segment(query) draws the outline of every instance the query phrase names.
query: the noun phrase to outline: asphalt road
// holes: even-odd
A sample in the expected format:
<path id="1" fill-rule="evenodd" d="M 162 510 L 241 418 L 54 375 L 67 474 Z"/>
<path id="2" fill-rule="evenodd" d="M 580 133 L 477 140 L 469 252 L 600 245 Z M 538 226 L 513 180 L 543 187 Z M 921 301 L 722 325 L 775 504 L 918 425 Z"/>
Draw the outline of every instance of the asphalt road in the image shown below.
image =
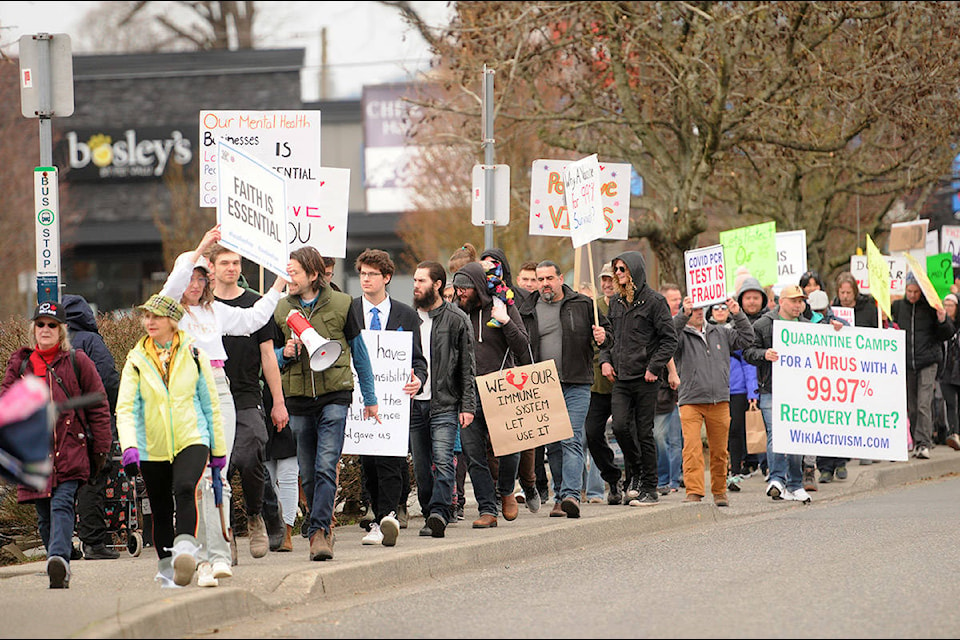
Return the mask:
<path id="1" fill-rule="evenodd" d="M 498 563 L 486 569 L 407 584 L 399 588 L 355 593 L 289 606 L 188 637 L 286 638 L 291 637 L 353 638 L 454 637 L 689 637 L 694 638 L 955 637 L 960 624 L 960 550 L 960 477 L 950 476 L 858 495 L 731 520 L 704 519 L 701 524 L 626 538 L 619 542 L 560 549 L 544 546 L 542 553 L 518 562 Z"/>

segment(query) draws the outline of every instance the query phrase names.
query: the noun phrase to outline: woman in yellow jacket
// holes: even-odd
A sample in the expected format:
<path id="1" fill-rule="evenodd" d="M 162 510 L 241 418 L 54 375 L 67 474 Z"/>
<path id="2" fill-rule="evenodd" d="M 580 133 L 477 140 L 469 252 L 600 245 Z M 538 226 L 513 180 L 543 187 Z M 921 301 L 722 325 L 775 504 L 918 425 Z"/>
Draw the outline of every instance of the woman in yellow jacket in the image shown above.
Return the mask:
<path id="1" fill-rule="evenodd" d="M 176 300 L 157 294 L 139 308 L 143 311 L 142 324 L 147 333 L 128 354 L 122 373 L 117 404 L 117 424 L 123 464 L 131 478 L 139 465 L 153 514 L 153 538 L 159 559 L 159 571 L 156 579 L 164 588 L 189 585 L 196 569 L 198 519 L 197 486 L 207 464 L 215 470 L 222 468 L 226 452 L 218 395 L 209 359 L 177 325 L 185 311 Z"/>

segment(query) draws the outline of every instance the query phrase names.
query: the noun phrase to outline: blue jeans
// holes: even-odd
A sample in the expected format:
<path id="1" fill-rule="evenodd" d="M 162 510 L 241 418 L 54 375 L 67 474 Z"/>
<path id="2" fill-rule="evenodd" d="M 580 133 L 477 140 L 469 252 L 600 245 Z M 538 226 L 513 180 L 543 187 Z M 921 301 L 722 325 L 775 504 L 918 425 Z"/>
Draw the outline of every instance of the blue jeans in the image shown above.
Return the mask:
<path id="1" fill-rule="evenodd" d="M 306 499 L 310 506 L 310 516 L 308 528 L 308 538 L 321 529 L 330 532 L 337 486 L 337 470 L 343 447 L 348 406 L 338 404 L 328 404 L 321 409 L 319 416 L 289 416 L 289 423 L 297 440 L 297 453 L 302 485 Z"/>
<path id="2" fill-rule="evenodd" d="M 683 441 L 681 424 L 678 407 L 674 406 L 673 412 L 656 414 L 654 418 L 654 436 L 657 446 L 657 462 L 658 486 L 668 486 L 672 488 L 679 488 L 682 475 L 682 451 Z"/>
<path id="3" fill-rule="evenodd" d="M 410 425 L 410 444 L 416 480 L 418 498 L 424 517 L 438 513 L 448 524 L 453 518 L 452 509 L 453 493 L 455 481 L 454 446 L 459 425 L 459 414 L 454 411 L 444 412 L 434 415 L 430 414 L 430 401 L 413 400 L 411 404 Z"/>
<path id="4" fill-rule="evenodd" d="M 562 390 L 573 433 L 573 437 L 546 445 L 547 458 L 553 481 L 554 495 L 557 502 L 569 497 L 575 498 L 579 502 L 583 485 L 584 465 L 584 444 L 585 440 L 584 423 L 590 402 L 590 384 L 562 384 Z"/>
<path id="5" fill-rule="evenodd" d="M 761 393 L 758 405 L 764 419 L 767 438 L 767 458 L 770 481 L 777 480 L 789 491 L 794 491 L 803 487 L 802 468 L 802 455 L 777 453 L 773 452 L 772 445 L 772 394 Z"/>
<path id="6" fill-rule="evenodd" d="M 496 517 L 498 513 L 497 492 L 501 495 L 513 495 L 520 458 L 520 452 L 498 457 L 499 466 L 497 484 L 495 489 L 492 474 L 487 463 L 487 450 L 489 443 L 489 435 L 485 418 L 482 412 L 480 397 L 476 395 L 476 412 L 472 423 L 459 431 L 463 453 L 467 460 L 467 465 L 480 515 L 491 515 Z"/>
<path id="7" fill-rule="evenodd" d="M 76 493 L 79 487 L 79 481 L 73 480 L 59 483 L 53 490 L 50 498 L 37 500 L 35 504 L 41 538 L 47 551 L 48 558 L 54 556 L 62 557 L 69 565 L 72 549 L 72 540 L 76 520 L 74 506 Z"/>

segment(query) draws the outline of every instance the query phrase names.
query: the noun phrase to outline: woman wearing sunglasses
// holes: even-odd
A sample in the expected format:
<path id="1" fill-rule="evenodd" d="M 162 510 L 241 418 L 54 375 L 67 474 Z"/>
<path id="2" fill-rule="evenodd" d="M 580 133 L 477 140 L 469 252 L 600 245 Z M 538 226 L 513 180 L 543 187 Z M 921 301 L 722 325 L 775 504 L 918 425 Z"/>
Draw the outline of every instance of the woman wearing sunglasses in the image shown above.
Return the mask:
<path id="1" fill-rule="evenodd" d="M 64 309 L 58 302 L 44 302 L 37 306 L 32 318 L 30 346 L 19 349 L 10 358 L 0 392 L 5 392 L 23 375 L 34 375 L 46 381 L 53 401 L 57 403 L 86 394 L 100 393 L 102 397 L 100 401 L 84 408 L 68 410 L 58 413 L 52 441 L 52 456 L 53 470 L 45 490 L 38 492 L 22 486 L 18 488 L 18 500 L 22 503 L 33 502 L 37 511 L 40 534 L 47 552 L 46 569 L 51 589 L 69 588 L 72 541 L 76 519 L 74 503 L 78 488 L 100 470 L 91 466 L 102 467 L 112 443 L 110 411 L 103 385 L 94 363 L 83 351 L 78 350 L 71 356 Z M 93 438 L 92 448 L 88 451 L 87 437 Z"/>

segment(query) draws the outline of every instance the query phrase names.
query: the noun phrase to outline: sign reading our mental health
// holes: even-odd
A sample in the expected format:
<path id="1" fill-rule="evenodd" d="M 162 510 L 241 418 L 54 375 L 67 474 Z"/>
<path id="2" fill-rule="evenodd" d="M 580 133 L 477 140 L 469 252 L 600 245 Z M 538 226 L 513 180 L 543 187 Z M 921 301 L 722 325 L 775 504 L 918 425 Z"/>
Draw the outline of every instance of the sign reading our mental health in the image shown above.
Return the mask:
<path id="1" fill-rule="evenodd" d="M 498 457 L 573 437 L 573 432 L 566 407 L 555 363 L 552 359 L 547 361 L 498 371 L 476 378 L 477 385 L 493 451 Z"/>
<path id="2" fill-rule="evenodd" d="M 564 188 L 570 223 L 570 232 L 573 248 L 578 248 L 604 236 L 606 227 L 603 216 L 600 189 L 600 166 L 596 153 L 569 164 L 563 172 Z"/>
<path id="3" fill-rule="evenodd" d="M 221 141 L 217 145 L 219 189 L 221 195 L 217 207 L 217 218 L 221 233 L 221 244 L 286 279 L 286 267 L 289 255 L 285 214 L 285 181 L 271 169 L 228 143 Z"/>
<path id="4" fill-rule="evenodd" d="M 348 411 L 342 454 L 405 457 L 408 451 L 410 404 L 410 398 L 402 389 L 410 379 L 412 365 L 413 331 L 392 331 L 362 330 L 361 335 L 368 352 L 373 372 L 380 422 L 372 419 L 363 419 L 364 403 L 356 370 L 352 368 L 354 380 L 353 401 Z"/>
<path id="5" fill-rule="evenodd" d="M 772 450 L 779 453 L 886 460 L 907 460 L 907 429 L 904 334 L 902 330 L 844 327 L 838 332 L 831 325 L 777 321 L 773 328 L 773 348 L 779 357 L 773 364 Z"/>
<path id="6" fill-rule="evenodd" d="M 776 245 L 776 224 L 772 221 L 720 232 L 719 239 L 724 248 L 724 262 L 726 266 L 727 289 L 731 291 L 735 290 L 735 274 L 738 267 L 746 267 L 750 274 L 758 280 L 761 286 L 775 285 L 778 280 L 778 269 Z"/>
<path id="7" fill-rule="evenodd" d="M 686 290 L 691 298 L 693 308 L 699 308 L 722 302 L 727 299 L 726 279 L 724 268 L 724 249 L 721 244 L 692 250 L 684 252 L 684 258 L 686 277 Z"/>
<path id="8" fill-rule="evenodd" d="M 571 229 L 562 174 L 571 161 L 538 159 L 533 162 L 531 173 L 531 200 L 528 233 L 532 236 L 570 237 Z M 632 168 L 629 164 L 600 162 L 600 191 L 605 230 L 602 239 L 615 240 L 626 240 L 628 236 Z"/>

